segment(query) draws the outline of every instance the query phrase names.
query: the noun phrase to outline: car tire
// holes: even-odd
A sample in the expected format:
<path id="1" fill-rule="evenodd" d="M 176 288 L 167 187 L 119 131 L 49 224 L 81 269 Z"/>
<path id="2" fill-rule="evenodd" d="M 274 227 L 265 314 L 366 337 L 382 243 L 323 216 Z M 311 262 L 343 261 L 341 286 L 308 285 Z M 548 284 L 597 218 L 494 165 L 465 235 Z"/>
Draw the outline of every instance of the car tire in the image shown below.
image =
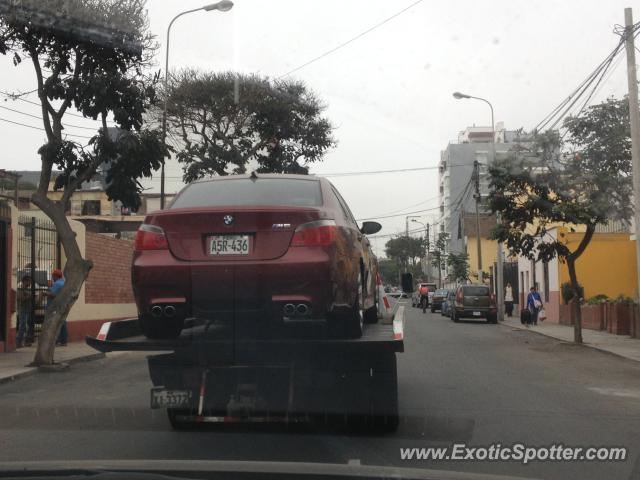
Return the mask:
<path id="1" fill-rule="evenodd" d="M 355 301 L 348 319 L 346 326 L 347 331 L 346 333 L 348 338 L 359 338 L 362 336 L 364 325 L 364 315 L 363 308 L 361 301 L 363 293 L 362 280 L 362 276 L 359 271 L 358 277 L 356 295 Z"/>
<path id="2" fill-rule="evenodd" d="M 150 339 L 172 339 L 176 338 L 180 335 L 184 325 L 184 319 L 180 318 L 162 319 L 158 319 L 145 315 L 139 315 L 139 323 L 144 336 Z"/>
<path id="3" fill-rule="evenodd" d="M 455 312 L 455 310 L 453 310 L 451 316 L 451 318 L 454 323 L 458 323 L 459 321 L 459 319 Z"/>
<path id="4" fill-rule="evenodd" d="M 436 309 L 433 305 L 431 308 L 431 312 L 434 313 L 435 313 Z"/>
<path id="5" fill-rule="evenodd" d="M 497 315 L 489 315 L 486 320 L 486 322 L 492 324 L 496 324 L 497 322 Z"/>
<path id="6" fill-rule="evenodd" d="M 188 410 L 179 409 L 173 408 L 167 408 L 167 415 L 172 428 L 172 429 L 181 431 L 193 429 L 198 423 L 191 421 L 178 418 L 182 415 L 191 414 L 195 413 Z"/>

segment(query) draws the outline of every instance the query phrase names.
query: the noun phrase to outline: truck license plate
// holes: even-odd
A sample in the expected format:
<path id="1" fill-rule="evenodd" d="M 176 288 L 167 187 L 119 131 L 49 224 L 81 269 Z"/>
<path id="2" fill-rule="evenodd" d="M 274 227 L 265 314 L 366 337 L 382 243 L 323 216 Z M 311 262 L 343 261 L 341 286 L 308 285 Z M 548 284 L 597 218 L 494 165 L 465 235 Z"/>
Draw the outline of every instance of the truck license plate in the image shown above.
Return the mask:
<path id="1" fill-rule="evenodd" d="M 209 237 L 209 255 L 249 255 L 249 235 L 217 235 Z"/>
<path id="2" fill-rule="evenodd" d="M 171 408 L 187 406 L 190 404 L 192 397 L 192 392 L 187 390 L 167 390 L 161 387 L 156 387 L 151 390 L 151 409 L 166 408 Z"/>
<path id="3" fill-rule="evenodd" d="M 475 316 L 480 316 L 481 314 L 482 313 L 478 311 L 474 311 L 473 314 Z"/>

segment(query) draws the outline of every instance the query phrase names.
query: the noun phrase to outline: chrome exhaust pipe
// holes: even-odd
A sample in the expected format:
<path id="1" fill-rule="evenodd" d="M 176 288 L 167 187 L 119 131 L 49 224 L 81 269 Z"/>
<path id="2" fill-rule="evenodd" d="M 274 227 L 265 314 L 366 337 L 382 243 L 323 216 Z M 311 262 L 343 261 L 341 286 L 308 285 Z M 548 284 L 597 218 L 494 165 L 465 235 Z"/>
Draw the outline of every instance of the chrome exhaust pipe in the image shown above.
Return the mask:
<path id="1" fill-rule="evenodd" d="M 172 305 L 166 305 L 164 309 L 164 315 L 167 317 L 172 317 L 174 316 L 176 312 L 176 308 Z"/>
<path id="2" fill-rule="evenodd" d="M 284 305 L 283 310 L 284 315 L 289 316 L 293 315 L 296 311 L 296 308 L 294 304 L 288 303 Z"/>
<path id="3" fill-rule="evenodd" d="M 296 306 L 296 311 L 297 315 L 302 316 L 306 316 L 309 312 L 309 307 L 305 304 L 301 303 Z"/>
<path id="4" fill-rule="evenodd" d="M 162 314 L 162 307 L 158 305 L 156 305 L 151 308 L 151 312 L 152 316 L 157 318 L 161 316 Z"/>

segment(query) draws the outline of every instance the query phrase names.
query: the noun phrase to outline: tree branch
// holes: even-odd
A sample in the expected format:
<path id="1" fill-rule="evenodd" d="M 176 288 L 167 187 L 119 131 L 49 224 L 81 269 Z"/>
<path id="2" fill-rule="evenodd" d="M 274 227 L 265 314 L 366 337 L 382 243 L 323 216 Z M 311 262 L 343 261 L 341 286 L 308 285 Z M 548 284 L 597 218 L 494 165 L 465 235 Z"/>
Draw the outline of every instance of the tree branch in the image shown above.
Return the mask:
<path id="1" fill-rule="evenodd" d="M 576 250 L 570 254 L 573 260 L 577 260 L 579 256 L 583 253 L 590 242 L 595 232 L 595 225 L 588 222 L 585 234 Z"/>
<path id="2" fill-rule="evenodd" d="M 50 113 L 55 113 L 49 102 L 45 94 L 43 76 L 37 52 L 32 49 L 29 52 L 36 73 L 38 89 L 38 96 L 41 102 L 41 110 L 43 122 L 48 141 L 52 143 L 55 139 L 49 116 Z"/>
<path id="3" fill-rule="evenodd" d="M 74 95 L 77 87 L 77 82 L 80 72 L 80 67 L 82 60 L 82 53 L 80 52 L 78 46 L 74 50 L 76 55 L 73 76 L 73 82 L 72 86 Z M 58 111 L 57 114 L 60 120 L 64 114 L 66 110 L 70 105 L 72 100 L 73 95 L 69 94 Z"/>

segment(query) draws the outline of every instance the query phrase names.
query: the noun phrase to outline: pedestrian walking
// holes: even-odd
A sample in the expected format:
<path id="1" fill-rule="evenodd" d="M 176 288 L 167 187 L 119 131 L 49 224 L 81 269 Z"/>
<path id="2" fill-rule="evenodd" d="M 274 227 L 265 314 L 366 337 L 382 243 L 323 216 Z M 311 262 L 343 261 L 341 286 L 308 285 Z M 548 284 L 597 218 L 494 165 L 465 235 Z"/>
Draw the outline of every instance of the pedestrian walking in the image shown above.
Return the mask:
<path id="1" fill-rule="evenodd" d="M 53 282 L 50 288 L 45 294 L 47 297 L 47 309 L 49 308 L 53 301 L 63 288 L 65 281 L 62 271 L 59 268 L 52 271 L 52 278 Z M 60 346 L 66 346 L 68 339 L 68 333 L 66 320 L 65 318 L 59 333 L 56 344 Z"/>
<path id="2" fill-rule="evenodd" d="M 27 329 L 32 325 L 33 299 L 31 286 L 32 278 L 28 275 L 24 275 L 21 280 L 17 292 L 17 307 L 18 329 L 16 337 L 16 345 L 18 349 L 31 344 L 27 335 Z"/>
<path id="3" fill-rule="evenodd" d="M 527 326 L 529 327 L 532 323 L 535 327 L 537 325 L 538 315 L 543 305 L 540 295 L 536 290 L 535 286 L 530 288 L 530 291 L 527 297 L 527 309 L 529 310 L 530 314 L 529 320 Z"/>
<path id="4" fill-rule="evenodd" d="M 505 307 L 506 313 L 508 317 L 511 317 L 513 313 L 513 308 L 514 302 L 513 295 L 513 291 L 510 283 L 507 283 L 505 289 L 505 293 L 504 297 Z"/>

